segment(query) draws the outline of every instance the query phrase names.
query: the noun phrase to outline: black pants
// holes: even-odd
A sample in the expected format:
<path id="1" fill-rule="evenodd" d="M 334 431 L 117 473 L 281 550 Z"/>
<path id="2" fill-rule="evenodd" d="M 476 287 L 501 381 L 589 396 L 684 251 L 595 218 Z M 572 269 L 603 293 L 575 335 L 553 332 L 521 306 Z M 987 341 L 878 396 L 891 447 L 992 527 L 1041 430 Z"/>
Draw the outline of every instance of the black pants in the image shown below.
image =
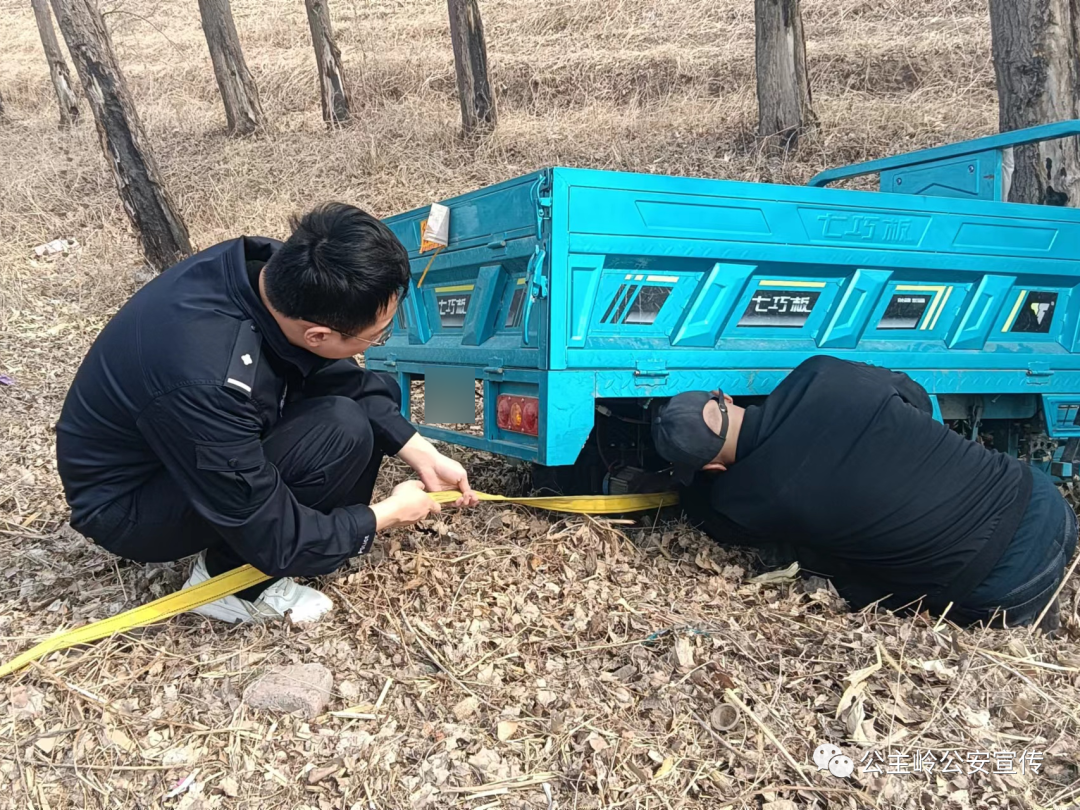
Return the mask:
<path id="1" fill-rule="evenodd" d="M 981 585 L 964 603 L 953 605 L 946 617 L 960 626 L 983 624 L 993 627 L 1031 625 L 1052 598 L 1078 545 L 1078 520 L 1073 508 L 1061 497 L 1052 481 L 1038 469 L 1033 469 L 1035 478 L 1029 510 L 1013 538 L 1021 555 L 1006 554 L 993 570 L 994 577 Z M 707 487 L 696 485 L 679 491 L 681 504 L 689 519 L 722 545 L 746 545 L 754 548 L 767 566 L 785 566 L 797 560 L 804 573 L 816 572 L 832 579 L 842 597 L 858 609 L 887 595 L 890 589 L 872 576 L 853 568 L 846 561 L 821 553 L 818 549 L 766 543 L 758 539 L 739 534 L 737 526 L 712 509 Z M 1058 604 L 1052 604 L 1039 628 L 1048 631 L 1056 630 L 1060 622 Z M 1040 519 L 1028 519 L 1031 514 Z"/>
<path id="2" fill-rule="evenodd" d="M 276 468 L 299 503 L 324 512 L 343 506 L 370 502 L 379 468 L 386 454 L 373 435 L 363 404 L 347 397 L 328 396 L 309 399 L 287 406 L 280 421 L 263 438 L 264 455 Z M 123 529 L 99 544 L 119 556 L 139 562 L 170 562 L 206 550 L 206 565 L 211 577 L 245 564 L 206 521 L 198 515 L 167 472 L 162 470 L 129 496 L 130 502 Z M 237 594 L 250 601 L 273 583 L 272 579 Z"/>
<path id="3" fill-rule="evenodd" d="M 1052 503 L 1050 523 L 1023 520 L 1013 539 L 1022 555 L 1030 559 L 1021 561 L 1013 554 L 998 566 L 1011 564 L 1014 568 L 1021 562 L 1036 561 L 1033 573 L 1029 563 L 1022 569 L 1030 572 L 1023 578 L 999 577 L 997 593 L 987 593 L 985 588 L 977 589 L 970 604 L 957 606 L 956 623 L 982 623 L 991 627 L 1031 625 L 1055 595 L 1064 577 L 1065 571 L 1075 552 L 1078 540 L 1078 520 L 1072 506 L 1060 495 L 1055 485 L 1041 470 L 1033 469 L 1034 481 L 1031 504 L 1035 505 L 1038 499 L 1044 499 Z M 1054 602 L 1039 627 L 1048 632 L 1057 630 L 1060 625 L 1060 605 Z"/>

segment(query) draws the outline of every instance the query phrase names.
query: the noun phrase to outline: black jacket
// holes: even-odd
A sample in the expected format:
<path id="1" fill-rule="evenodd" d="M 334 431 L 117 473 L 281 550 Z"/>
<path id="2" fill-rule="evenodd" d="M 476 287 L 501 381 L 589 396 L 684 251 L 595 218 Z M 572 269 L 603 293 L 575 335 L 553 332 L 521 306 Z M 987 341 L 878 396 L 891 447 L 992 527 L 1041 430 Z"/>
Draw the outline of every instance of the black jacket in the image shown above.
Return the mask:
<path id="1" fill-rule="evenodd" d="M 994 567 L 1022 519 L 1031 491 L 1031 468 L 1014 458 L 985 448 L 935 421 L 927 392 L 903 373 L 818 355 L 799 365 L 760 406 L 747 407 L 732 466 L 716 475 L 699 474 L 683 494 L 685 510 L 717 540 L 753 545 L 787 544 L 794 546 L 803 566 L 832 576 L 840 593 L 858 608 L 882 598 L 884 606 L 896 608 L 926 595 L 923 607 L 941 610 L 948 601 L 960 602 Z"/>
<path id="2" fill-rule="evenodd" d="M 327 393 L 363 399 L 376 438 L 388 454 L 396 454 L 416 431 L 399 413 L 400 391 L 391 376 L 365 371 L 353 360 L 328 361 L 288 343 L 253 286 L 247 271 L 247 262 L 265 262 L 281 244 L 269 239 L 243 238 L 213 246 L 174 266 L 139 290 L 102 330 L 79 369 L 57 424 L 57 465 L 72 512 L 72 527 L 84 531 L 103 508 L 135 490 L 147 478 L 165 468 L 196 510 L 242 556 L 265 573 L 312 575 L 333 571 L 347 559 L 371 548 L 376 522 L 368 505 L 349 506 L 322 513 L 299 504 L 263 454 L 261 439 L 278 420 L 287 401 Z"/>

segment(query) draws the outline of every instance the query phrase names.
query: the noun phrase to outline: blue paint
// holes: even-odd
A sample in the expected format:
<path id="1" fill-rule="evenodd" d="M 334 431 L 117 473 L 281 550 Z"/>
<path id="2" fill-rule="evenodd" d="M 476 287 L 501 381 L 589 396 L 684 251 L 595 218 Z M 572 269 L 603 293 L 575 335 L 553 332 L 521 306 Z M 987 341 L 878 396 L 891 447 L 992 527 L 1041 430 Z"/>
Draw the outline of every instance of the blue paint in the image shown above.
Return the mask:
<path id="1" fill-rule="evenodd" d="M 413 279 L 405 320 L 388 345 L 367 351 L 368 367 L 396 372 L 404 382 L 431 366 L 464 367 L 485 385 L 485 429 L 482 438 L 424 426 L 425 435 L 547 465 L 573 464 L 593 429 L 596 399 L 644 400 L 720 385 L 733 396 L 767 395 L 800 361 L 819 352 L 906 371 L 936 397 L 950 397 L 950 414 L 963 402 L 994 401 L 993 418 L 1019 421 L 1035 407 L 1045 412 L 1047 432 L 1054 438 L 1080 437 L 1067 408 L 1080 403 L 1080 210 L 1003 203 L 1002 148 L 1080 133 L 1080 121 L 1068 121 L 823 172 L 804 187 L 560 168 L 547 169 L 442 202 L 451 208 L 450 244 L 434 258 L 417 250 L 426 207 L 387 220 L 409 250 Z M 495 400 L 500 393 L 523 393 L 541 398 L 539 438 L 499 431 L 495 424 Z M 835 180 L 880 173 L 881 193 L 827 188 Z M 467 312 L 458 317 L 457 302 L 440 299 L 468 295 Z M 430 261 L 423 287 L 415 286 Z"/>

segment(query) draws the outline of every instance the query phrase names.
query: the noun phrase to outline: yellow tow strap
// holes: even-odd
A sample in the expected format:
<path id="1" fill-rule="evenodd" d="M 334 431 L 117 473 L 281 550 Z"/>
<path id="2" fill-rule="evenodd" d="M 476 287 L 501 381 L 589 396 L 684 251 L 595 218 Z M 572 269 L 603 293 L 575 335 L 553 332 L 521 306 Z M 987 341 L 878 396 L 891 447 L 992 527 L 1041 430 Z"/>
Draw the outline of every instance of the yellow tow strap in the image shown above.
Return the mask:
<path id="1" fill-rule="evenodd" d="M 678 496 L 675 492 L 646 494 L 583 496 L 552 496 L 515 498 L 476 492 L 477 497 L 482 501 L 504 502 L 567 513 L 586 514 L 609 514 L 647 511 L 678 503 Z M 451 503 L 460 497 L 461 493 L 455 490 L 431 493 L 431 497 L 439 503 Z"/>
<path id="2" fill-rule="evenodd" d="M 78 628 L 59 633 L 38 644 L 0 667 L 0 677 L 4 677 L 53 652 L 88 643 L 167 619 L 236 593 L 271 578 L 249 565 L 244 565 L 189 588 L 168 595 L 136 608 Z M 475 492 L 480 501 L 504 502 L 561 512 L 583 514 L 608 514 L 652 510 L 678 503 L 677 493 L 572 497 L 560 496 L 514 498 Z M 451 503 L 461 496 L 459 491 L 431 492 L 431 497 L 439 503 Z"/>

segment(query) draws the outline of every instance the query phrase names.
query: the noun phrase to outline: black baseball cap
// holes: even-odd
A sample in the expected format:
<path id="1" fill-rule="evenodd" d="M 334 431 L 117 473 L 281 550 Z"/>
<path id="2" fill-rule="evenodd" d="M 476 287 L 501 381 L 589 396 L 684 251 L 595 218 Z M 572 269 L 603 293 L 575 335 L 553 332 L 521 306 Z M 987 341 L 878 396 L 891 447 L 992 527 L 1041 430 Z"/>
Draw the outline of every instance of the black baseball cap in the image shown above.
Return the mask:
<path id="1" fill-rule="evenodd" d="M 688 485 L 692 482 L 694 475 L 718 456 L 725 443 L 729 422 L 727 407 L 722 391 L 712 394 L 702 391 L 679 393 L 656 412 L 652 422 L 652 435 L 655 447 L 662 457 L 673 464 L 673 480 L 680 485 Z M 722 415 L 722 427 L 719 435 L 713 432 L 703 418 L 704 407 L 711 400 L 717 401 Z"/>

